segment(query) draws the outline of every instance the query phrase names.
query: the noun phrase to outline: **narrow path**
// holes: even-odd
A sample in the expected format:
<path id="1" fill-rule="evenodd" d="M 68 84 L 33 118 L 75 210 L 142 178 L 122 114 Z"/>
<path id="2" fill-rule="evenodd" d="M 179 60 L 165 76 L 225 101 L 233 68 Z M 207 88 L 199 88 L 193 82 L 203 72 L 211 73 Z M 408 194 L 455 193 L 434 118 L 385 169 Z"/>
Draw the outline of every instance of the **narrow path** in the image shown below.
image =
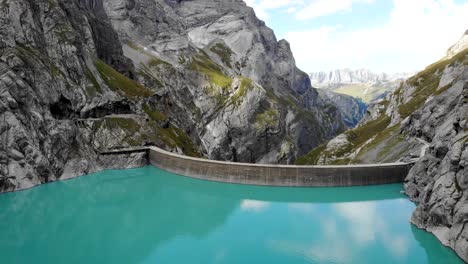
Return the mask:
<path id="1" fill-rule="evenodd" d="M 422 158 L 426 153 L 426 152 L 430 145 L 430 143 L 420 138 L 416 138 L 417 141 L 423 144 L 423 147 L 421 149 L 419 158 Z"/>

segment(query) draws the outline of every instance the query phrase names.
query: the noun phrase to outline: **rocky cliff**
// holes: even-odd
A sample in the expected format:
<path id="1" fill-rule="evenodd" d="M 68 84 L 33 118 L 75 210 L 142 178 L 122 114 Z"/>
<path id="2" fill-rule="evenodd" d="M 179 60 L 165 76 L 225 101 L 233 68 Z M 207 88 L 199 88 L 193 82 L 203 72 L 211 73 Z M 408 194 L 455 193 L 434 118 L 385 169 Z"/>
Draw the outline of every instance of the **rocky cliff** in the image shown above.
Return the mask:
<path id="1" fill-rule="evenodd" d="M 336 93 L 326 89 L 318 89 L 319 94 L 322 99 L 336 106 L 340 112 L 347 127 L 352 128 L 356 126 L 366 113 L 367 106 L 361 99 L 350 96 L 344 94 Z"/>
<path id="2" fill-rule="evenodd" d="M 297 68 L 288 43 L 283 40 L 278 41 L 272 31 L 241 0 L 223 1 L 116 0 L 3 0 L 0 4 L 0 127 L 0 192 L 27 188 L 35 185 L 88 173 L 108 167 L 140 166 L 142 156 L 137 154 L 105 159 L 97 154 L 102 150 L 151 144 L 183 154 L 231 161 L 288 163 L 345 129 L 338 109 L 333 105 L 321 99 L 311 85 L 308 76 Z"/>
<path id="3" fill-rule="evenodd" d="M 450 50 L 445 58 L 429 66 L 406 81 L 390 95 L 373 103 L 358 127 L 347 131 L 298 160 L 299 164 L 335 164 L 388 162 L 413 159 L 417 161 L 405 180 L 405 191 L 410 198 L 418 204 L 411 220 L 415 225 L 435 234 L 442 243 L 454 249 L 461 258 L 468 262 L 468 66 L 468 48 L 453 55 Z"/>
<path id="4" fill-rule="evenodd" d="M 399 86 L 400 82 L 412 75 L 408 73 L 400 73 L 392 74 L 382 73 L 380 74 L 374 73 L 367 69 L 360 69 L 356 70 L 346 69 L 338 69 L 328 72 L 318 72 L 310 73 L 311 82 L 314 87 L 331 90 L 335 92 L 360 98 L 367 103 L 368 103 L 391 92 Z"/>

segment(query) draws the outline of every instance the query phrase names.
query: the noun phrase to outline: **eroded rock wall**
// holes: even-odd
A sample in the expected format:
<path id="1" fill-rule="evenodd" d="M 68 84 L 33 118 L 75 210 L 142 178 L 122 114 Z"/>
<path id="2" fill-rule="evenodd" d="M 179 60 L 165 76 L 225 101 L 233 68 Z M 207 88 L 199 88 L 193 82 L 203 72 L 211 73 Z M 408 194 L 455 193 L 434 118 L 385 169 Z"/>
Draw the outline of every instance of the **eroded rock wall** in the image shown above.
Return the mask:
<path id="1" fill-rule="evenodd" d="M 0 6 L 0 192 L 26 188 L 43 183 L 93 172 L 114 165 L 118 167 L 135 166 L 134 158 L 118 159 L 112 164 L 98 156 L 99 151 L 123 147 L 155 145 L 177 153 L 223 160 L 272 163 L 289 163 L 344 129 L 340 113 L 332 105 L 320 99 L 306 74 L 297 69 L 288 43 L 283 40 L 277 41 L 272 31 L 241 1 L 221 1 L 79 0 L 3 0 Z"/>

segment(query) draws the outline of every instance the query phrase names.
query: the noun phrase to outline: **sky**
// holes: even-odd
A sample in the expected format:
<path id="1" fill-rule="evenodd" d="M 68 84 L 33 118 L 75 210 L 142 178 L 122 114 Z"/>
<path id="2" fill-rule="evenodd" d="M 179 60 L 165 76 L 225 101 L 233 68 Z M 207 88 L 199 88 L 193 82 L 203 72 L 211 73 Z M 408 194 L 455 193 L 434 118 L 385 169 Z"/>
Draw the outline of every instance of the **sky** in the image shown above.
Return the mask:
<path id="1" fill-rule="evenodd" d="M 290 44 L 298 67 L 306 72 L 325 71 L 344 68 L 357 69 L 366 68 L 378 73 L 416 72 L 423 69 L 428 65 L 442 58 L 449 47 L 457 41 L 468 28 L 468 0 L 244 0 L 249 6 L 253 7 L 258 17 L 266 22 L 267 26 L 273 29 L 278 40 L 285 38 Z"/>

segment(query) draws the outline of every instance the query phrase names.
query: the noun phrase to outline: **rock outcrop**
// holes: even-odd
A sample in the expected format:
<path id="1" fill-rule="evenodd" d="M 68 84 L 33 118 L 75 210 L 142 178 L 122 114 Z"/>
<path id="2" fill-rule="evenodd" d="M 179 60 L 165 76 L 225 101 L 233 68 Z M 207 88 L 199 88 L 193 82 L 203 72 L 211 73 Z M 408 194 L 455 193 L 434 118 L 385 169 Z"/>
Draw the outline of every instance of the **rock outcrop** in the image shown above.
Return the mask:
<path id="1" fill-rule="evenodd" d="M 39 184 L 93 172 L 108 167 L 127 167 L 141 164 L 138 156 L 120 157 L 111 162 L 99 156 L 99 151 L 150 144 L 188 155 L 234 161 L 274 163 L 289 163 L 342 131 L 345 127 L 340 113 L 335 106 L 321 99 L 310 83 L 308 76 L 297 68 L 288 43 L 283 40 L 277 41 L 273 31 L 266 26 L 242 0 L 223 1 L 113 0 L 5 0 L 0 3 L 0 139 L 0 192 L 27 188 Z"/>
<path id="2" fill-rule="evenodd" d="M 387 162 L 413 159 L 415 163 L 405 180 L 405 193 L 418 204 L 410 221 L 418 227 L 433 233 L 443 244 L 452 248 L 463 260 L 468 261 L 468 66 L 468 49 L 464 49 L 454 55 L 452 46 L 446 57 L 428 67 L 406 81 L 390 95 L 371 104 L 358 127 L 341 134 L 329 142 L 313 150 L 307 155 L 297 160 L 302 164 L 337 164 Z M 465 35 L 460 43 L 453 46 L 460 47 L 466 39 Z"/>
<path id="3" fill-rule="evenodd" d="M 425 104 L 406 119 L 402 125 L 403 131 L 413 137 L 420 138 L 430 143 L 425 155 L 416 163 L 409 173 L 405 181 L 405 190 L 409 197 L 418 204 L 411 220 L 415 225 L 431 232 L 445 245 L 454 249 L 462 259 L 468 262 L 468 67 L 466 67 L 468 60 L 467 52 L 464 52 L 464 66 L 455 64 L 447 67 L 443 70 L 442 77 L 437 87 L 438 95 L 427 98 Z"/>
<path id="4" fill-rule="evenodd" d="M 330 103 L 335 105 L 340 111 L 342 115 L 344 121 L 347 127 L 352 128 L 356 126 L 363 117 L 366 112 L 367 106 L 361 99 L 346 95 L 332 92 L 326 89 L 318 89 L 319 94 L 322 98 L 324 100 Z"/>
<path id="5" fill-rule="evenodd" d="M 201 117 L 195 116 L 189 117 L 197 126 L 197 130 L 204 149 L 210 158 L 224 160 L 267 163 L 272 162 L 290 163 L 299 155 L 303 154 L 333 134 L 343 129 L 342 122 L 335 123 L 325 122 L 329 118 L 336 118 L 340 120 L 339 113 L 333 105 L 320 99 L 316 90 L 312 88 L 306 74 L 297 69 L 288 43 L 284 40 L 277 41 L 274 32 L 257 19 L 252 9 L 240 1 L 181 1 L 177 2 L 157 1 L 136 1 L 131 5 L 126 1 L 105 1 L 106 9 L 124 45 L 125 54 L 132 59 L 138 71 L 143 72 L 141 81 L 150 87 L 155 78 L 166 86 L 159 92 L 173 101 L 179 101 L 183 95 L 189 94 L 193 103 L 192 109 L 181 111 L 182 115 L 196 111 Z M 179 77 L 180 82 L 174 82 L 172 76 L 168 76 L 151 67 L 151 60 L 155 58 L 163 60 L 174 67 Z"/>

